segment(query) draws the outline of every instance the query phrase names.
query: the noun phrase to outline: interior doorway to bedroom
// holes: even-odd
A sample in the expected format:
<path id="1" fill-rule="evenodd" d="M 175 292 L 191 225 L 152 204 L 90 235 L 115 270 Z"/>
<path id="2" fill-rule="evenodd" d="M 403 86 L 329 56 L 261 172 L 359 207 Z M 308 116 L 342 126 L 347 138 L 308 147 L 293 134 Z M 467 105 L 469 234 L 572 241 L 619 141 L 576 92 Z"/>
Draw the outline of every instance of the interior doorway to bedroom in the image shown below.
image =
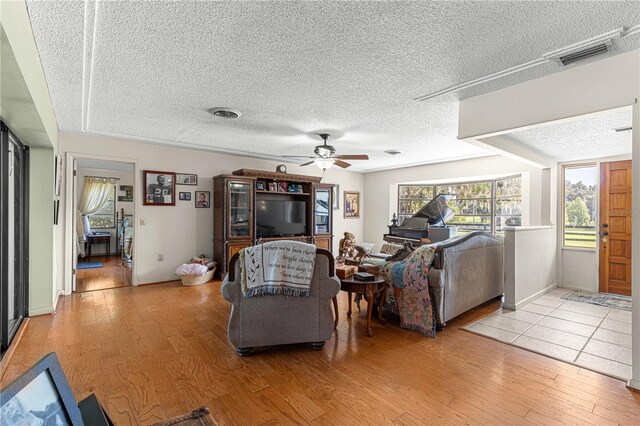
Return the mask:
<path id="1" fill-rule="evenodd" d="M 94 159 L 76 158 L 74 162 L 73 203 L 74 221 L 74 233 L 77 243 L 74 248 L 73 263 L 74 279 L 72 285 L 74 292 L 82 292 L 132 286 L 134 224 L 134 167 L 132 163 Z"/>

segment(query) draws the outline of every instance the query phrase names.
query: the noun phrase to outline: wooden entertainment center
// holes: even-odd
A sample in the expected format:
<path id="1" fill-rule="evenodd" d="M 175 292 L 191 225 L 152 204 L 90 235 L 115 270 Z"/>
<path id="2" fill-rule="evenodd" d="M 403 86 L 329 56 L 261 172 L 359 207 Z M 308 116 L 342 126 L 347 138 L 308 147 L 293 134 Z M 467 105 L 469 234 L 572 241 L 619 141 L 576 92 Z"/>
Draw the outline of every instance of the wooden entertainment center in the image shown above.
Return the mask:
<path id="1" fill-rule="evenodd" d="M 314 244 L 318 247 L 332 251 L 333 231 L 332 225 L 333 185 L 320 183 L 321 177 L 245 169 L 239 169 L 230 174 L 219 175 L 213 178 L 214 184 L 214 258 L 223 277 L 227 273 L 229 261 L 234 254 L 243 248 L 269 241 L 282 240 L 293 240 Z M 280 206 L 289 208 L 288 212 L 295 221 L 283 221 L 281 225 L 282 229 L 270 228 L 261 222 L 261 212 L 264 216 L 270 205 Z M 256 205 L 263 210 L 256 212 Z"/>

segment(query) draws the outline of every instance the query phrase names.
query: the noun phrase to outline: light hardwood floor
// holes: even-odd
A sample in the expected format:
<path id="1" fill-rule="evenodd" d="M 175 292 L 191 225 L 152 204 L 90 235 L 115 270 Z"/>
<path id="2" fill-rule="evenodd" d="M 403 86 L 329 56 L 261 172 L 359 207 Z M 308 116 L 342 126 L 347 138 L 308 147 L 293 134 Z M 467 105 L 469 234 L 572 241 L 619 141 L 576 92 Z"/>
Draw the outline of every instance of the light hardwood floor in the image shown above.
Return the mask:
<path id="1" fill-rule="evenodd" d="M 87 262 L 103 262 L 103 268 L 77 269 L 76 274 L 76 292 L 82 292 L 129 286 L 131 286 L 131 264 L 127 263 L 123 264 L 119 255 L 111 255 L 108 260 L 106 256 L 94 256 Z M 84 263 L 84 260 L 79 260 L 78 264 Z"/>
<path id="2" fill-rule="evenodd" d="M 400 328 L 392 316 L 384 325 L 373 320 L 374 336 L 367 338 L 364 313 L 346 321 L 346 293 L 339 294 L 340 322 L 336 333 L 318 353 L 305 346 L 292 346 L 261 351 L 241 359 L 227 340 L 226 328 L 230 307 L 221 297 L 219 280 L 197 287 L 182 287 L 178 282 L 89 292 L 62 298 L 56 315 L 32 317 L 1 382 L 5 385 L 46 353 L 56 351 L 78 400 L 94 391 L 117 425 L 148 424 L 206 404 L 219 423 L 239 425 L 267 424 L 386 424 L 405 425 L 428 424 L 539 424 L 604 425 L 640 423 L 640 394 L 627 390 L 623 382 L 457 329 L 461 326 L 498 308 L 500 303 L 492 301 L 450 322 L 446 330 L 433 339 Z"/>

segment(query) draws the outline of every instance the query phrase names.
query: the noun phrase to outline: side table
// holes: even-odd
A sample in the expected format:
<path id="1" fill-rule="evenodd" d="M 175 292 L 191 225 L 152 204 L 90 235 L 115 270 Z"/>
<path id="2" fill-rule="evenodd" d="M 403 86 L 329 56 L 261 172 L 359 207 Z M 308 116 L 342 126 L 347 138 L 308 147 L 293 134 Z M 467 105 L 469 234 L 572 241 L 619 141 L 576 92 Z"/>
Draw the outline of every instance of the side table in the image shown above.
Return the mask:
<path id="1" fill-rule="evenodd" d="M 106 252 L 107 260 L 109 260 L 110 250 L 110 242 L 111 236 L 108 234 L 88 234 L 87 236 L 88 250 L 87 257 L 90 261 L 91 257 L 92 247 L 95 244 L 106 244 Z"/>
<path id="2" fill-rule="evenodd" d="M 373 336 L 373 331 L 371 327 L 371 320 L 373 307 L 374 295 L 377 295 L 378 309 L 378 317 L 381 322 L 386 322 L 382 316 L 382 309 L 386 296 L 386 285 L 384 277 L 380 275 L 376 275 L 374 280 L 370 281 L 361 281 L 356 279 L 352 276 L 341 280 L 341 291 L 348 291 L 348 300 L 349 306 L 347 316 L 350 319 L 352 311 L 352 293 L 363 294 L 367 304 L 367 334 L 369 337 Z"/>

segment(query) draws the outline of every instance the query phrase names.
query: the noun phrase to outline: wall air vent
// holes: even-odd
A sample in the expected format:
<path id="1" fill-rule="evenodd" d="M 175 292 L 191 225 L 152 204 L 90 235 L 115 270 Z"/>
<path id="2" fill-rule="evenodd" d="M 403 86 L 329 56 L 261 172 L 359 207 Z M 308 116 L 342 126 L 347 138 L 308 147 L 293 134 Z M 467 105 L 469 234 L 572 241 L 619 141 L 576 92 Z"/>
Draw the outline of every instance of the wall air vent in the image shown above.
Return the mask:
<path id="1" fill-rule="evenodd" d="M 227 119 L 235 119 L 241 116 L 241 113 L 237 111 L 228 108 L 222 107 L 215 107 L 217 108 L 212 108 L 208 110 L 209 113 L 217 117 Z"/>
<path id="2" fill-rule="evenodd" d="M 609 52 L 611 47 L 604 43 L 594 46 L 575 52 L 562 56 L 558 57 L 559 61 L 565 66 L 598 55 Z"/>

